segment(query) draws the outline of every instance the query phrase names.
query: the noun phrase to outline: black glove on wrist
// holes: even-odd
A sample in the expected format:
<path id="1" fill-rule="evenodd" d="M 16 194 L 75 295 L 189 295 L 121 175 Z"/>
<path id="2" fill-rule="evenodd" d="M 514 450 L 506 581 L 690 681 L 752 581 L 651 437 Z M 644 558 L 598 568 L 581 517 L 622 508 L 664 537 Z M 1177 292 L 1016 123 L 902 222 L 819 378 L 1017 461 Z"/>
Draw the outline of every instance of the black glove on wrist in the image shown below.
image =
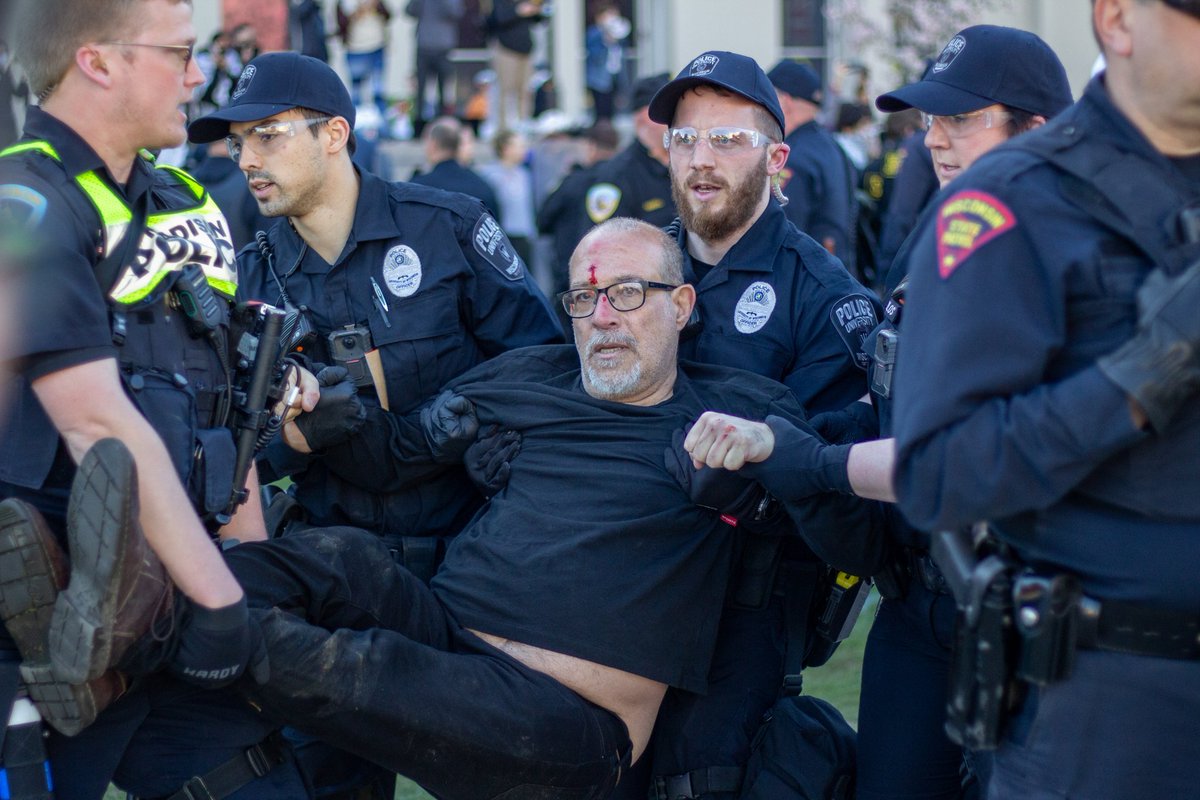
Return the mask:
<path id="1" fill-rule="evenodd" d="M 474 441 L 479 429 L 479 425 L 474 406 L 466 397 L 447 390 L 438 395 L 431 403 L 423 407 L 420 412 L 421 429 L 428 444 L 435 463 L 453 463 L 461 461 L 466 451 Z"/>
<path id="2" fill-rule="evenodd" d="M 1200 388 L 1200 358 L 1197 353 L 1200 339 L 1200 264 L 1200 260 L 1176 277 L 1169 277 L 1160 269 L 1153 270 L 1146 278 L 1137 293 L 1138 309 L 1137 333 L 1116 351 L 1100 358 L 1097 363 L 1103 374 L 1135 400 L 1145 413 L 1153 428 L 1161 433 L 1176 413 Z"/>
<path id="3" fill-rule="evenodd" d="M 512 430 L 501 431 L 498 426 L 493 425 L 466 450 L 463 459 L 468 476 L 486 497 L 490 498 L 500 491 L 507 485 L 511 471 L 511 463 L 521 450 L 522 437 L 519 432 Z"/>
<path id="4" fill-rule="evenodd" d="M 268 670 L 265 647 L 257 626 L 250 622 L 245 596 L 228 606 L 217 609 L 210 609 L 193 604 L 182 622 L 185 627 L 180 637 L 179 646 L 170 666 L 170 671 L 186 682 L 206 688 L 218 688 L 234 682 L 249 668 L 256 680 L 265 680 Z"/>
<path id="5" fill-rule="evenodd" d="M 760 482 L 774 495 L 785 502 L 796 502 L 830 490 L 853 495 L 847 470 L 850 445 L 827 445 L 808 424 L 797 425 L 773 414 L 764 420 L 775 435 L 775 449 L 765 462 L 747 464 L 742 470 Z"/>
<path id="6" fill-rule="evenodd" d="M 357 389 L 346 368 L 339 366 L 329 366 L 321 369 L 316 375 L 320 388 L 320 398 L 315 408 L 310 412 L 300 414 L 294 422 L 313 451 L 322 450 L 344 442 L 360 430 L 366 420 L 367 412 L 358 395 Z"/>
<path id="7" fill-rule="evenodd" d="M 741 471 L 733 471 L 721 468 L 702 467 L 698 469 L 693 466 L 691 458 L 682 445 L 687 435 L 683 430 L 675 431 L 671 445 L 664 450 L 664 465 L 667 471 L 687 493 L 693 504 L 739 519 L 752 514 L 765 495 L 765 491 Z"/>

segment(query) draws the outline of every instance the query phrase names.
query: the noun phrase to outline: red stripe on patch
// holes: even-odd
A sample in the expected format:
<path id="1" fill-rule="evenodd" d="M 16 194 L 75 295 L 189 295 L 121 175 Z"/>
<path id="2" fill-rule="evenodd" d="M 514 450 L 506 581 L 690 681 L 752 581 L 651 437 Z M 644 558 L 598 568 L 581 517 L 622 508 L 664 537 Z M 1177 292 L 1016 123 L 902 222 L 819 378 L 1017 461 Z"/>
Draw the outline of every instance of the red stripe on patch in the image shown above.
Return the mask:
<path id="1" fill-rule="evenodd" d="M 937 223 L 938 247 L 938 270 L 941 278 L 946 279 L 978 248 L 1005 232 L 1016 227 L 1016 219 L 1010 209 L 993 195 L 978 191 L 965 191 L 954 194 L 939 207 Z"/>

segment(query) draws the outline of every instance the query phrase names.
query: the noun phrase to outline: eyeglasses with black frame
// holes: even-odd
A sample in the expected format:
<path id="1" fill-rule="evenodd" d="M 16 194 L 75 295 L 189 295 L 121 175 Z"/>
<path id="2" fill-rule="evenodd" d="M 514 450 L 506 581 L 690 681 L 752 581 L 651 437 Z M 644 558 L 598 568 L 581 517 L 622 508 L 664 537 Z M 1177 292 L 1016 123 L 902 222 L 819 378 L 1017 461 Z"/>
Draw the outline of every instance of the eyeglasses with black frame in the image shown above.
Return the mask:
<path id="1" fill-rule="evenodd" d="M 137 42 L 110 41 L 103 44 L 122 46 L 147 47 L 177 52 L 185 70 L 189 67 L 194 56 L 194 44 L 180 45 L 161 44 Z"/>
<path id="2" fill-rule="evenodd" d="M 647 290 L 654 289 L 668 291 L 675 290 L 679 286 L 640 279 L 627 279 L 602 287 L 587 287 L 572 289 L 562 292 L 558 296 L 567 315 L 573 319 L 588 318 L 595 312 L 601 295 L 607 298 L 612 308 L 622 312 L 634 311 L 645 304 Z"/>
<path id="3" fill-rule="evenodd" d="M 267 123 L 253 127 L 247 131 L 244 137 L 232 134 L 226 135 L 225 140 L 230 158 L 236 162 L 240 161 L 245 139 L 254 139 L 252 147 L 258 154 L 269 153 L 282 137 L 294 137 L 298 126 L 308 127 L 330 121 L 333 117 L 323 116 L 310 119 L 297 119 Z"/>

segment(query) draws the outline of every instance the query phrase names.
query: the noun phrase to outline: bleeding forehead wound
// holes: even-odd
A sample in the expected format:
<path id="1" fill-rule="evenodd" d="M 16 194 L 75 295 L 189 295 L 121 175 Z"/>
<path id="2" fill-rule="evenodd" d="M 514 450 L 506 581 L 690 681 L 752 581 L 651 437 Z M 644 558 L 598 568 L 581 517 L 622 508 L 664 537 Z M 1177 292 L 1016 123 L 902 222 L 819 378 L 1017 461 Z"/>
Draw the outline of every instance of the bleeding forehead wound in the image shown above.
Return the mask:
<path id="1" fill-rule="evenodd" d="M 593 286 L 597 286 L 598 282 L 596 276 L 597 265 L 592 265 L 588 267 L 588 280 L 589 284 Z"/>

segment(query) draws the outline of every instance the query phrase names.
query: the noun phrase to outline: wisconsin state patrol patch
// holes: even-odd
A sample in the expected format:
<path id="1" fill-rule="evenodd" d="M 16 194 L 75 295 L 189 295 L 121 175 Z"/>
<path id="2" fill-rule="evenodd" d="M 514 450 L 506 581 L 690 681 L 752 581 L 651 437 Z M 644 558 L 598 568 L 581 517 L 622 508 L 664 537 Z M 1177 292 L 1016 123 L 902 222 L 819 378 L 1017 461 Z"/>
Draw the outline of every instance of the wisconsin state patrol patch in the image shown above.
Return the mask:
<path id="1" fill-rule="evenodd" d="M 960 264 L 981 246 L 1016 226 L 1015 216 L 1005 204 L 990 194 L 978 191 L 963 191 L 953 195 L 939 208 L 937 222 L 937 250 L 939 275 L 944 279 L 948 278 Z"/>
<path id="2" fill-rule="evenodd" d="M 423 273 L 420 258 L 411 247 L 401 244 L 390 248 L 384 258 L 382 269 L 384 281 L 390 293 L 399 298 L 406 298 L 415 294 L 420 285 Z"/>
<path id="3" fill-rule="evenodd" d="M 620 202 L 621 196 L 621 190 L 612 183 L 598 183 L 589 188 L 585 200 L 585 207 L 589 218 L 594 224 L 598 224 L 610 218 L 616 210 Z"/>
<path id="4" fill-rule="evenodd" d="M 475 249 L 485 260 L 511 281 L 520 281 L 524 274 L 524 266 L 508 238 L 495 219 L 490 214 L 483 214 L 476 223 L 472 236 Z"/>
<path id="5" fill-rule="evenodd" d="M 829 314 L 830 320 L 858 367 L 864 370 L 868 369 L 871 358 L 864 350 L 864 342 L 879 323 L 874 304 L 866 297 L 860 294 L 853 294 L 839 299 L 831 308 Z"/>

